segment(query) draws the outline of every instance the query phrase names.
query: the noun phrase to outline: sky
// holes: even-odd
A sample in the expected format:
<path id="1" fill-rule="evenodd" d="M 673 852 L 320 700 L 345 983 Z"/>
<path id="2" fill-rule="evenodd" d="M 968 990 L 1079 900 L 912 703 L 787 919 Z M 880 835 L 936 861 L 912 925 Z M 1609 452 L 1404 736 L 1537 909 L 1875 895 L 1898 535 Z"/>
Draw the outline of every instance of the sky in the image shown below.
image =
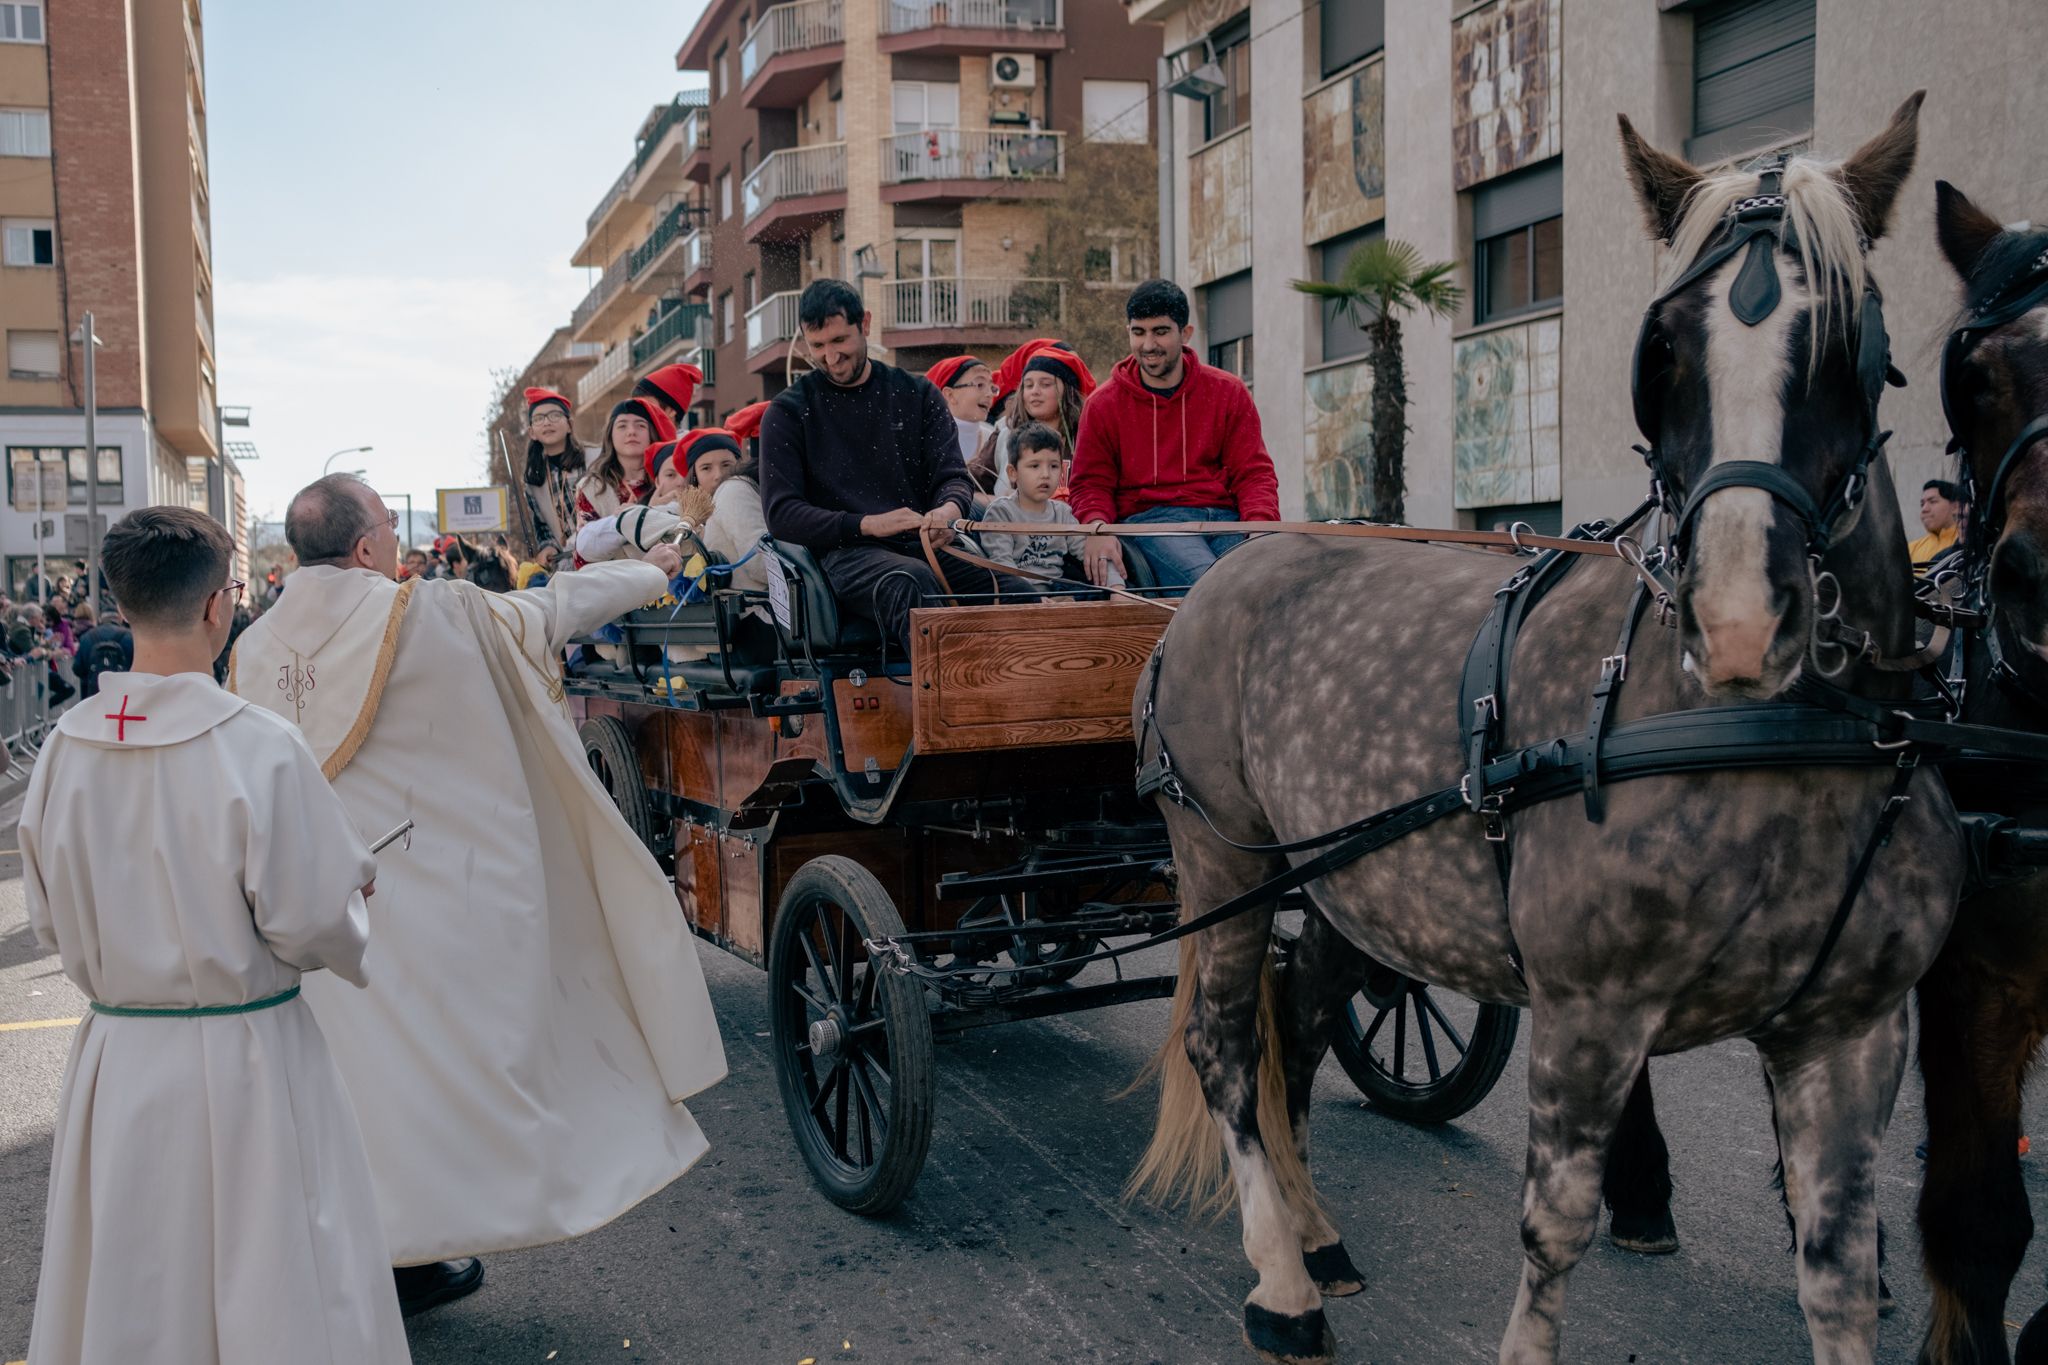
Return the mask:
<path id="1" fill-rule="evenodd" d="M 334 451 L 368 444 L 372 452 L 335 459 L 335 470 L 360 469 L 395 508 L 409 492 L 418 512 L 432 511 L 434 489 L 483 483 L 483 425 L 494 369 L 520 369 L 586 293 L 594 273 L 568 265 L 589 214 L 633 152 L 633 135 L 650 107 L 684 88 L 673 57 L 704 6 L 701 0 L 422 0 L 309 6 L 265 0 L 208 0 L 204 9 L 219 402 L 250 407 L 259 460 L 243 466 L 252 514 L 272 521 Z"/>

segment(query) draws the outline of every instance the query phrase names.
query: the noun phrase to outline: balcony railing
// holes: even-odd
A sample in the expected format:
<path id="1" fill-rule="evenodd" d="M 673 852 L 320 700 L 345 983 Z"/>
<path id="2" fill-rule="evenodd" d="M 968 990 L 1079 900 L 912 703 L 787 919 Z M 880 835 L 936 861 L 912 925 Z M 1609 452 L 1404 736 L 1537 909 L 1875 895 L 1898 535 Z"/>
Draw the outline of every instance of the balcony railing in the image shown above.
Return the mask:
<path id="1" fill-rule="evenodd" d="M 883 136 L 881 147 L 881 181 L 890 185 L 945 180 L 968 181 L 1012 181 L 1057 180 L 1064 177 L 1064 133 L 1044 131 L 1016 132 L 1004 130 L 932 129 Z"/>
<path id="2" fill-rule="evenodd" d="M 631 252 L 629 267 L 630 277 L 637 280 L 678 236 L 684 234 L 695 219 L 688 203 L 678 203 L 662 217 L 643 243 Z"/>
<path id="3" fill-rule="evenodd" d="M 598 206 L 586 220 L 586 235 L 593 233 L 609 211 L 614 206 L 626 196 L 638 167 L 637 163 L 629 163 L 622 171 L 619 177 L 602 198 Z"/>
<path id="4" fill-rule="evenodd" d="M 1022 32 L 1054 31 L 1063 28 L 1063 0 L 891 0 L 882 7 L 881 22 L 883 35 L 910 33 L 935 28 L 994 29 Z"/>
<path id="5" fill-rule="evenodd" d="M 712 235 L 708 228 L 700 228 L 691 234 L 684 244 L 684 274 L 686 278 L 709 268 L 711 261 Z"/>
<path id="6" fill-rule="evenodd" d="M 705 92 L 691 91 L 678 94 L 664 110 L 647 132 L 636 140 L 635 167 L 643 166 L 653 154 L 667 132 L 679 122 L 689 121 L 684 130 L 682 143 L 685 148 L 703 146 L 708 135 L 708 122 L 705 116 Z"/>
<path id="7" fill-rule="evenodd" d="M 1013 328 L 1040 329 L 1065 322 L 1066 284 L 1057 280 L 1009 278 L 954 278 L 884 281 L 882 327 L 888 329 L 963 328 Z"/>
<path id="8" fill-rule="evenodd" d="M 631 347 L 623 344 L 614 347 L 579 379 L 577 400 L 579 406 L 594 405 L 599 398 L 626 375 L 631 365 Z"/>
<path id="9" fill-rule="evenodd" d="M 630 253 L 621 253 L 606 269 L 584 299 L 577 306 L 572 315 L 572 332 L 580 330 L 618 291 L 630 279 Z"/>
<path id="10" fill-rule="evenodd" d="M 703 344 L 684 353 L 681 362 L 696 366 L 703 375 L 703 385 L 708 387 L 716 384 L 716 353 L 710 342 L 708 318 Z"/>
<path id="11" fill-rule="evenodd" d="M 842 42 L 844 33 L 842 0 L 795 0 L 769 8 L 748 34 L 740 53 L 741 83 L 744 87 L 769 60 L 778 55 Z"/>
<path id="12" fill-rule="evenodd" d="M 750 357 L 776 344 L 787 342 L 798 333 L 798 307 L 801 291 L 786 291 L 768 296 L 746 314 L 746 350 Z"/>
<path id="13" fill-rule="evenodd" d="M 774 201 L 846 191 L 846 144 L 832 143 L 777 151 L 768 156 L 748 177 L 744 185 L 744 218 L 752 220 Z"/>
<path id="14" fill-rule="evenodd" d="M 686 340 L 698 345 L 708 343 L 710 308 L 702 304 L 685 304 L 672 309 L 661 317 L 652 328 L 631 343 L 632 363 L 636 369 L 647 364 L 670 348 Z"/>

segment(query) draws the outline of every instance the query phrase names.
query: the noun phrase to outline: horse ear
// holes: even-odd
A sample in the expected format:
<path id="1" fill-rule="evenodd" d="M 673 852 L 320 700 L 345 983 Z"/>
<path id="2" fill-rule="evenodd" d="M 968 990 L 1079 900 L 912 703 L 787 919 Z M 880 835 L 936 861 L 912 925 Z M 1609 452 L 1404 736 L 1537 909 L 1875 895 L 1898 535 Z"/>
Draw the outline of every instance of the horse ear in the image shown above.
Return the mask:
<path id="1" fill-rule="evenodd" d="M 1836 173 L 1855 205 L 1864 236 L 1873 242 L 1884 236 L 1899 189 L 1913 168 L 1917 152 L 1917 120 L 1926 91 L 1915 91 L 1895 112 L 1888 126 L 1844 161 Z"/>
<path id="2" fill-rule="evenodd" d="M 2001 224 L 1977 206 L 1962 192 L 1946 181 L 1936 181 L 1936 215 L 1937 237 L 1944 255 L 1960 277 L 1968 280 L 1990 243 L 2004 230 Z"/>
<path id="3" fill-rule="evenodd" d="M 1620 114 L 1618 120 L 1625 168 L 1643 213 L 1646 226 L 1655 239 L 1668 243 L 1674 235 L 1687 198 L 1702 178 L 1702 172 L 1681 159 L 1660 151 L 1639 135 L 1626 115 Z"/>

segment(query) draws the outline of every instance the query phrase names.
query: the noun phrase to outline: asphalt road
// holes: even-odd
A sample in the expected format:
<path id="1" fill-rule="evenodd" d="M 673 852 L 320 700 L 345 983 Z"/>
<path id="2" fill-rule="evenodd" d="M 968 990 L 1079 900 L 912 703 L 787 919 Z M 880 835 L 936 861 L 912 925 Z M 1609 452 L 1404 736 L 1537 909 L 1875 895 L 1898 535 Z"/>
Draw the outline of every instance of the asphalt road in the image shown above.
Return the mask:
<path id="1" fill-rule="evenodd" d="M 870 1222 L 843 1213 L 817 1195 L 791 1146 L 770 1066 L 761 974 L 709 947 L 702 950 L 732 1065 L 731 1079 L 692 1105 L 714 1147 L 694 1172 L 610 1226 L 572 1243 L 490 1258 L 483 1290 L 410 1324 L 417 1362 L 902 1362 L 1159 1362 L 1240 1365 L 1239 1305 L 1251 1282 L 1233 1218 L 1210 1224 L 1119 1202 L 1118 1191 L 1150 1128 L 1147 1102 L 1116 1098 L 1161 1036 L 1164 1001 L 985 1031 L 939 1047 L 938 1125 L 919 1190 L 894 1218 Z M 1368 1112 L 1333 1062 L 1320 1080 L 1314 1123 L 1318 1176 L 1369 1282 L 1366 1293 L 1330 1306 L 1342 1358 L 1354 1365 L 1492 1361 L 1516 1285 L 1526 1065 L 1519 1056 L 1485 1104 L 1449 1128 L 1415 1130 Z M 1659 1064 L 1659 1107 L 1675 1156 L 1682 1251 L 1648 1260 L 1597 1243 L 1572 1280 L 1564 1346 L 1570 1361 L 1739 1364 L 1809 1360 L 1781 1218 L 1771 1189 L 1767 1114 L 1750 1049 L 1725 1045 Z M 54 1101 L 73 1028 L 17 1025 L 77 1017 L 84 1003 L 27 931 L 16 856 L 0 855 L 0 1363 L 25 1354 L 36 1280 Z M 1925 1307 L 1910 1216 L 1918 1181 L 1919 1085 L 1910 1078 L 1885 1151 L 1881 1193 L 1901 1310 L 1881 1327 L 1881 1362 L 1910 1362 Z M 2045 1254 L 2037 1241 L 2014 1295 L 2017 1320 L 2042 1297 Z M 13 848 L 11 807 L 0 811 L 0 847 Z M 2040 1102 L 2029 1105 L 2032 1132 L 2048 1134 Z M 2048 1180 L 2035 1160 L 2029 1188 Z"/>

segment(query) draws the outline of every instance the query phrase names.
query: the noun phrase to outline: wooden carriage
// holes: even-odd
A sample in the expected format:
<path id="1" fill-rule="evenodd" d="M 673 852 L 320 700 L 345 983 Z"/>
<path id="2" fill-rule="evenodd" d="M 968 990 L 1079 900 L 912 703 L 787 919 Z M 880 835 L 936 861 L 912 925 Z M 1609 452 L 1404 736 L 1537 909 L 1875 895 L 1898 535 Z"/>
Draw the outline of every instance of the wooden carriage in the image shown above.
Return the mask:
<path id="1" fill-rule="evenodd" d="M 723 590 L 701 604 L 647 608 L 619 622 L 565 679 L 590 762 L 634 830 L 672 873 L 680 906 L 698 934 L 768 971 L 776 1075 L 801 1153 L 829 1197 L 858 1212 L 884 1213 L 911 1191 L 931 1136 L 934 1038 L 981 1026 L 1169 994 L 1173 976 L 1085 971 L 1091 953 L 1174 925 L 1167 840 L 1156 810 L 1135 796 L 1132 696 L 1170 613 L 1133 601 L 964 602 L 914 611 L 910 660 L 890 659 L 871 623 L 842 614 L 813 558 L 801 548 L 777 544 L 769 594 Z M 1431 1040 L 1426 986 L 1389 973 L 1369 984 L 1334 1041 L 1336 1055 L 1375 1103 L 1404 1118 L 1437 1122 L 1468 1110 L 1490 1089 L 1513 1043 L 1515 1011 L 1472 1006 L 1468 1035 L 1447 1024 Z M 878 968 L 872 943 L 895 957 Z"/>

